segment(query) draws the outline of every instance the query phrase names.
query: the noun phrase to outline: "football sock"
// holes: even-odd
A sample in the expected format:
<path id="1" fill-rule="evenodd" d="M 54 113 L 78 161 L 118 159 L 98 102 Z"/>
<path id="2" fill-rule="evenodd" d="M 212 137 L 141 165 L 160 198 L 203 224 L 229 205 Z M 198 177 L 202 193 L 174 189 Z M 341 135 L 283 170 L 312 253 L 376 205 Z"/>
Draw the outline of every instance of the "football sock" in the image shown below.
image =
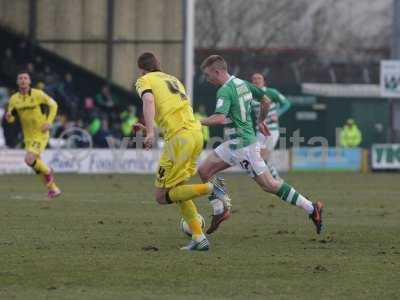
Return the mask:
<path id="1" fill-rule="evenodd" d="M 47 187 L 49 190 L 53 190 L 58 189 L 58 188 L 54 181 L 49 183 L 46 182 L 46 180 L 45 176 L 49 174 L 51 171 L 49 167 L 44 163 L 44 161 L 39 158 L 37 158 L 31 166 L 36 173 L 41 175 L 44 183 Z"/>
<path id="2" fill-rule="evenodd" d="M 201 228 L 201 223 L 197 217 L 198 214 L 197 209 L 195 205 L 192 200 L 187 200 L 189 201 L 178 202 L 177 204 L 180 210 L 180 212 L 183 218 L 189 226 L 192 232 L 192 235 L 194 239 L 198 237 L 203 235 L 202 226 Z"/>
<path id="3" fill-rule="evenodd" d="M 49 190 L 54 190 L 59 189 L 57 185 L 56 186 L 55 182 L 52 182 L 47 185 L 47 186 Z"/>
<path id="4" fill-rule="evenodd" d="M 271 174 L 275 179 L 280 177 L 278 172 L 276 168 L 269 162 L 266 159 L 265 162 Z"/>
<path id="5" fill-rule="evenodd" d="M 202 240 L 204 236 L 201 225 L 201 223 L 197 217 L 193 219 L 188 223 L 188 224 L 192 232 L 192 239 L 198 241 Z"/>
<path id="6" fill-rule="evenodd" d="M 31 167 L 32 167 L 34 171 L 38 174 L 49 174 L 50 172 L 50 168 L 39 158 L 37 158 L 33 163 Z"/>
<path id="7" fill-rule="evenodd" d="M 180 185 L 175 187 L 170 190 L 169 191 L 166 198 L 172 202 L 176 202 L 189 200 L 194 198 L 197 197 L 211 193 L 213 186 L 211 183 L 206 183 L 202 184 Z"/>
<path id="8" fill-rule="evenodd" d="M 196 219 L 197 215 L 198 214 L 197 209 L 193 201 L 191 200 L 187 200 L 189 201 L 179 202 L 177 204 L 180 210 L 180 212 L 184 220 L 189 224 L 190 220 L 195 219 Z"/>
<path id="9" fill-rule="evenodd" d="M 224 207 L 223 203 L 220 199 L 216 198 L 214 194 L 213 194 L 208 197 L 209 201 L 213 208 L 213 215 L 218 215 L 223 213 L 224 211 Z"/>
<path id="10" fill-rule="evenodd" d="M 309 214 L 313 213 L 314 208 L 311 202 L 306 198 L 302 195 L 298 193 L 295 189 L 285 182 L 284 182 L 279 190 L 276 194 L 279 197 L 283 200 L 287 202 L 302 208 Z"/>

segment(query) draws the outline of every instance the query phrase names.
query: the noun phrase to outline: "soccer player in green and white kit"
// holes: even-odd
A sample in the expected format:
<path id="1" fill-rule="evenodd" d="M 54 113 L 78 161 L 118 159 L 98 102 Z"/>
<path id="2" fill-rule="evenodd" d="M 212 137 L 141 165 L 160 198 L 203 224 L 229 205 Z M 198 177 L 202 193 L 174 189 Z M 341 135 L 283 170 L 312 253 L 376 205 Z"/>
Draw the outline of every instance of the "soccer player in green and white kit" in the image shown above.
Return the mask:
<path id="1" fill-rule="evenodd" d="M 312 203 L 282 179 L 273 177 L 260 154 L 260 145 L 257 141 L 252 122 L 251 113 L 251 100 L 258 99 L 261 103 L 261 108 L 259 120 L 264 120 L 267 114 L 270 101 L 263 90 L 246 81 L 230 75 L 227 70 L 227 63 L 220 55 L 211 55 L 203 61 L 201 68 L 207 80 L 214 85 L 221 86 L 217 92 L 216 110 L 214 114 L 201 120 L 202 124 L 208 126 L 225 124 L 225 134 L 228 140 L 217 147 L 199 166 L 198 172 L 203 181 L 207 181 L 218 172 L 235 165 L 240 165 L 255 181 L 264 191 L 274 194 L 286 202 L 304 209 L 316 227 L 316 233 L 320 233 L 322 226 L 322 212 L 323 204 L 319 201 Z M 212 233 L 218 228 L 220 224 L 230 216 L 229 208 L 222 205 L 219 199 L 209 199 L 214 209 L 212 223 L 207 233 Z M 262 122 L 258 124 L 260 132 L 266 135 L 270 134 L 266 125 Z"/>
<path id="2" fill-rule="evenodd" d="M 268 167 L 273 177 L 276 178 L 279 176 L 278 172 L 274 166 L 270 162 L 271 155 L 279 139 L 279 117 L 285 113 L 289 109 L 291 105 L 287 98 L 284 96 L 277 90 L 266 86 L 264 76 L 259 73 L 254 73 L 252 76 L 252 83 L 265 92 L 268 98 L 272 101 L 266 118 L 263 120 L 258 120 L 263 122 L 267 125 L 270 135 L 266 136 L 259 132 L 258 127 L 255 123 L 255 126 L 257 139 L 260 144 L 261 151 L 261 155 Z M 251 104 L 254 115 L 258 118 L 260 111 L 260 101 L 252 101 Z"/>

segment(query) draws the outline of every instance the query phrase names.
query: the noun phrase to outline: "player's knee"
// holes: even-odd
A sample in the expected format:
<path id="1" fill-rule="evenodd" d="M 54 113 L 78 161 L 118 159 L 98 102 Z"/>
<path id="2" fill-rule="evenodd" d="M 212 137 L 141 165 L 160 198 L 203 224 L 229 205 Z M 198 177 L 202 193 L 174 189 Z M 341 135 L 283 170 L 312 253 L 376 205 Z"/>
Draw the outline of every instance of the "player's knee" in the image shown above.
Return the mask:
<path id="1" fill-rule="evenodd" d="M 268 184 L 264 184 L 262 187 L 263 190 L 268 193 L 272 193 L 272 187 Z"/>
<path id="2" fill-rule="evenodd" d="M 163 205 L 169 204 L 166 202 L 166 201 L 165 197 L 164 197 L 158 196 L 160 197 L 156 197 L 156 200 L 158 204 Z"/>
<path id="3" fill-rule="evenodd" d="M 260 154 L 261 156 L 264 160 L 268 160 L 270 156 L 268 151 L 265 149 L 263 149 Z"/>
<path id="4" fill-rule="evenodd" d="M 36 159 L 33 155 L 29 155 L 29 154 L 25 156 L 25 163 L 29 166 L 31 167 L 31 165 L 32 167 Z"/>
<path id="5" fill-rule="evenodd" d="M 199 177 L 200 177 L 203 182 L 207 182 L 210 178 L 211 176 L 210 177 L 210 172 L 208 172 L 207 168 L 203 167 L 200 166 L 198 170 Z"/>
<path id="6" fill-rule="evenodd" d="M 205 177 L 206 178 L 205 174 L 204 169 L 200 167 L 198 170 L 198 174 L 202 181 L 204 181 Z"/>
<path id="7" fill-rule="evenodd" d="M 282 184 L 281 180 L 277 179 L 274 178 L 271 182 L 271 192 L 274 193 L 278 192 Z"/>
<path id="8" fill-rule="evenodd" d="M 156 201 L 161 205 L 163 205 L 168 204 L 168 202 L 166 198 L 167 197 L 167 193 L 164 191 L 156 191 L 155 196 Z"/>
<path id="9" fill-rule="evenodd" d="M 276 193 L 280 188 L 281 184 L 280 180 L 274 179 L 271 175 L 271 177 L 266 179 L 263 183 L 262 185 L 262 189 L 266 192 L 271 193 Z"/>

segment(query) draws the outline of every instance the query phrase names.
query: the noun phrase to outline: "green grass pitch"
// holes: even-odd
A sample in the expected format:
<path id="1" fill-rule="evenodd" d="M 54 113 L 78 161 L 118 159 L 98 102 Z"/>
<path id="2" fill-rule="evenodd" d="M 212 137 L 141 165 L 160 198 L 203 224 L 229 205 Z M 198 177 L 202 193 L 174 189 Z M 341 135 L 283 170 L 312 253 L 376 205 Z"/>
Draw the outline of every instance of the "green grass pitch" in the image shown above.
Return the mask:
<path id="1" fill-rule="evenodd" d="M 301 210 L 263 192 L 245 175 L 225 175 L 233 201 L 233 216 L 210 238 L 212 249 L 205 253 L 186 253 L 178 249 L 189 241 L 178 229 L 179 216 L 176 206 L 159 206 L 153 198 L 153 176 L 125 175 L 57 175 L 58 181 L 65 194 L 52 202 L 44 201 L 44 192 L 38 178 L 32 175 L 16 176 L 0 175 L 0 299 L 292 299 L 400 299 L 400 174 L 308 173 L 292 173 L 285 176 L 290 183 L 307 196 L 324 201 L 325 232 L 320 236 L 316 235 L 312 224 Z M 196 200 L 200 211 L 209 223 L 210 210 L 206 198 Z"/>

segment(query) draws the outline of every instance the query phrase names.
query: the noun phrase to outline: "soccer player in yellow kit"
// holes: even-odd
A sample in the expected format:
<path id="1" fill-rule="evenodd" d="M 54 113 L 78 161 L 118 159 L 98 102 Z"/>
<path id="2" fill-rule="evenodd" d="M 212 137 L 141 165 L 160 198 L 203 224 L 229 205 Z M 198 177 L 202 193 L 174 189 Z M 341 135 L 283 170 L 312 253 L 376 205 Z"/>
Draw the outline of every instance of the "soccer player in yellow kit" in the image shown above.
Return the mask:
<path id="1" fill-rule="evenodd" d="M 15 112 L 20 120 L 22 128 L 26 153 L 25 159 L 25 163 L 30 167 L 38 174 L 42 176 L 48 189 L 48 197 L 51 199 L 60 195 L 61 193 L 54 180 L 54 175 L 52 169 L 47 166 L 40 157 L 47 145 L 49 138 L 49 131 L 52 124 L 57 113 L 57 103 L 50 97 L 41 90 L 31 88 L 31 79 L 29 73 L 25 71 L 20 71 L 17 76 L 17 83 L 19 91 L 11 96 L 8 104 L 8 108 L 5 116 L 7 121 L 11 123 L 15 121 Z M 48 114 L 43 112 L 43 106 L 48 106 Z"/>
<path id="2" fill-rule="evenodd" d="M 179 206 L 180 212 L 192 231 L 192 239 L 189 244 L 180 249 L 194 251 L 204 251 L 209 250 L 209 242 L 202 231 L 201 224 L 197 216 L 197 209 L 192 200 L 197 197 L 213 193 L 223 201 L 227 201 L 224 188 L 216 181 L 197 184 L 185 184 L 196 172 L 196 162 L 203 148 L 203 139 L 201 125 L 195 118 L 183 85 L 177 78 L 161 71 L 159 59 L 152 53 L 146 52 L 139 56 L 137 63 L 142 76 L 136 81 L 136 89 L 143 102 L 143 110 L 145 125 L 137 124 L 146 130 L 146 136 L 144 142 L 146 149 L 150 149 L 155 142 L 154 121 L 163 132 L 165 143 L 159 164 L 157 176 L 155 183 L 156 189 L 155 197 L 158 204 L 168 204 L 175 203 Z"/>

